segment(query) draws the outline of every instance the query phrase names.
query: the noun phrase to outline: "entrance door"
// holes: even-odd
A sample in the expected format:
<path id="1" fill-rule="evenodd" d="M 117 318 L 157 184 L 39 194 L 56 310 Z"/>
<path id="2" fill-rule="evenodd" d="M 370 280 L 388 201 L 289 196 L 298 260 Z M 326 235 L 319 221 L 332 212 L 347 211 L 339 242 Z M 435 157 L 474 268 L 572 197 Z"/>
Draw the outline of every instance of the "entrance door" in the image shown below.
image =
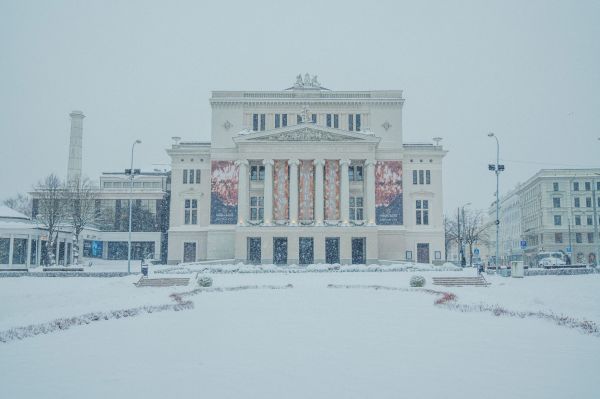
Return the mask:
<path id="1" fill-rule="evenodd" d="M 429 253 L 429 244 L 427 243 L 418 243 L 417 246 L 417 262 L 420 263 L 428 263 L 430 262 Z"/>
<path id="2" fill-rule="evenodd" d="M 326 238 L 325 245 L 326 258 L 325 260 L 327 264 L 340 264 L 340 255 L 339 236 L 334 238 Z"/>
<path id="3" fill-rule="evenodd" d="M 287 264 L 287 238 L 275 237 L 273 239 L 273 263 L 277 265 L 282 265 Z"/>
<path id="4" fill-rule="evenodd" d="M 261 237 L 247 237 L 247 261 L 252 264 L 261 264 Z"/>
<path id="5" fill-rule="evenodd" d="M 366 264 L 365 249 L 365 238 L 352 238 L 352 264 Z"/>
<path id="6" fill-rule="evenodd" d="M 195 262 L 196 260 L 196 243 L 194 242 L 185 242 L 184 245 L 184 252 L 183 261 L 186 262 Z"/>
<path id="7" fill-rule="evenodd" d="M 302 265 L 310 264 L 314 263 L 314 254 L 313 237 L 299 237 L 299 263 Z"/>

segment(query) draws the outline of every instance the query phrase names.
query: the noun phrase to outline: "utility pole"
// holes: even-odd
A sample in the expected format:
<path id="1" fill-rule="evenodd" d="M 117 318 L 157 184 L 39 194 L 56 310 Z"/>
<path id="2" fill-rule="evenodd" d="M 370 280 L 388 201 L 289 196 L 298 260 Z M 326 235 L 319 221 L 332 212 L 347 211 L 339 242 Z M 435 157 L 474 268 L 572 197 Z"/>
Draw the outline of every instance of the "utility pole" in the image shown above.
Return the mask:
<path id="1" fill-rule="evenodd" d="M 490 132 L 487 137 L 491 137 L 495 138 L 497 146 L 497 157 L 495 165 L 491 164 L 488 165 L 489 170 L 495 172 L 496 176 L 496 218 L 495 222 L 496 226 L 496 254 L 495 261 L 496 275 L 499 271 L 499 233 L 499 227 L 500 223 L 499 216 L 499 176 L 500 172 L 505 170 L 504 165 L 499 165 L 499 141 L 497 137 L 494 133 Z"/>

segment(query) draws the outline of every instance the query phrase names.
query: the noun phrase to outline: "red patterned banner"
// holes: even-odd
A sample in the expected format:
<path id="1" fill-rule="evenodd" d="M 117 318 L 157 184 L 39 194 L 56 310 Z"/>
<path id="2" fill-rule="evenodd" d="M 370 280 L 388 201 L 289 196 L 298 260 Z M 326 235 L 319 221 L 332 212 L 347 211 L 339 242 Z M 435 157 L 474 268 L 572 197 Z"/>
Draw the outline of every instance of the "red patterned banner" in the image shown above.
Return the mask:
<path id="1" fill-rule="evenodd" d="M 212 161 L 211 164 L 211 224 L 237 224 L 238 187 L 239 181 L 238 172 L 238 168 L 233 161 Z"/>
<path id="2" fill-rule="evenodd" d="M 380 225 L 403 225 L 403 201 L 402 178 L 402 161 L 377 161 L 375 168 L 375 179 L 376 187 L 375 191 L 376 211 L 376 222 Z"/>
<path id="3" fill-rule="evenodd" d="M 325 220 L 340 220 L 340 166 L 338 160 L 327 160 L 325 163 L 324 189 L 325 205 Z"/>
<path id="4" fill-rule="evenodd" d="M 299 175 L 299 220 L 304 221 L 312 221 L 314 218 L 314 177 L 313 160 L 300 160 Z"/>
<path id="5" fill-rule="evenodd" d="M 274 176 L 273 199 L 273 219 L 276 221 L 288 220 L 289 216 L 288 210 L 289 200 L 289 186 L 288 163 L 286 160 L 276 160 L 274 163 Z"/>

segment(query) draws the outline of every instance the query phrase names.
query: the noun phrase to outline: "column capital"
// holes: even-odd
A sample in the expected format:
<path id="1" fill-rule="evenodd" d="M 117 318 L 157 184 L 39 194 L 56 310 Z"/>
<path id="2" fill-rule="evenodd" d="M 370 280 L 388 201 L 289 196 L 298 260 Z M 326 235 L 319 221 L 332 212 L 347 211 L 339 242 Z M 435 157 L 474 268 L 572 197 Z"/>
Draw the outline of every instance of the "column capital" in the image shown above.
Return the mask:
<path id="1" fill-rule="evenodd" d="M 323 159 L 314 159 L 313 161 L 313 165 L 318 166 L 323 166 L 325 164 L 325 160 Z"/>
<path id="2" fill-rule="evenodd" d="M 291 167 L 292 165 L 294 166 L 298 166 L 300 162 L 298 159 L 290 159 L 289 158 L 288 163 Z"/>
<path id="3" fill-rule="evenodd" d="M 274 165 L 274 161 L 271 159 L 264 159 L 262 162 L 264 166 L 269 165 L 273 166 Z"/>
<path id="4" fill-rule="evenodd" d="M 364 164 L 366 165 L 364 166 L 375 166 L 375 165 L 377 161 L 375 160 L 366 160 Z"/>
<path id="5" fill-rule="evenodd" d="M 249 165 L 249 161 L 246 159 L 240 159 L 235 161 L 235 165 L 238 166 L 244 165 L 247 166 Z"/>
<path id="6" fill-rule="evenodd" d="M 350 160 L 348 159 L 340 159 L 339 161 L 340 165 L 348 165 L 350 164 Z"/>

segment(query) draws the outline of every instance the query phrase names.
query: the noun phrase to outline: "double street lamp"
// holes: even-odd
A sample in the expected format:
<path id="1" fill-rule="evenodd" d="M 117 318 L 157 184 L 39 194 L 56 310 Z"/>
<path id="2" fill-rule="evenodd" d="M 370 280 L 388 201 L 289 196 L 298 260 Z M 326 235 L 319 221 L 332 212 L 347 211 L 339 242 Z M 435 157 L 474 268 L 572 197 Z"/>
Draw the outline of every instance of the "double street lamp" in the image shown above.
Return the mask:
<path id="1" fill-rule="evenodd" d="M 141 140 L 137 139 L 133 144 L 131 150 L 131 168 L 128 170 L 126 170 L 126 174 L 129 174 L 129 181 L 130 179 L 129 186 L 130 190 L 129 194 L 129 216 L 128 239 L 128 273 L 131 273 L 131 244 L 132 222 L 132 213 L 133 191 L 133 184 L 134 174 L 138 173 L 139 175 L 139 170 L 133 170 L 133 163 L 134 149 L 136 144 L 141 144 Z"/>
<path id="2" fill-rule="evenodd" d="M 457 219 L 457 231 L 459 251 L 459 261 L 462 266 L 466 266 L 464 251 L 464 247 L 463 240 L 461 236 L 461 211 L 462 213 L 462 218 L 463 230 L 466 231 L 465 222 L 464 208 L 472 203 L 470 202 L 464 204 L 458 208 Z"/>
<path id="3" fill-rule="evenodd" d="M 494 133 L 490 132 L 487 137 L 492 137 L 496 140 L 497 148 L 497 155 L 496 164 L 489 164 L 488 169 L 496 174 L 496 218 L 495 222 L 496 226 L 496 244 L 495 267 L 496 273 L 498 273 L 499 267 L 498 261 L 499 257 L 499 226 L 500 222 L 499 217 L 499 173 L 505 170 L 504 165 L 499 165 L 499 141 L 497 137 Z"/>

